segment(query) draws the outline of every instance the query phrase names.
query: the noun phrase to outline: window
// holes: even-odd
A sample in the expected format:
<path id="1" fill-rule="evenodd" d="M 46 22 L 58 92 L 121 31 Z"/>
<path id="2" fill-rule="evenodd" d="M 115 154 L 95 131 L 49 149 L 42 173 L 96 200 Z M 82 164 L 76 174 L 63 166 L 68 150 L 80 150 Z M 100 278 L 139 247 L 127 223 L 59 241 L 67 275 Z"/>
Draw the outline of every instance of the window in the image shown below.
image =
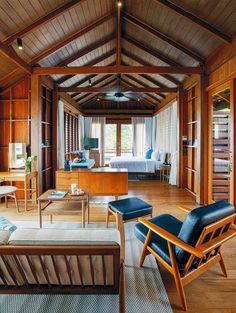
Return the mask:
<path id="1" fill-rule="evenodd" d="M 79 148 L 79 121 L 78 117 L 67 112 L 65 112 L 64 120 L 65 122 L 64 128 L 65 134 L 65 153 L 67 154 L 75 150 L 78 150 Z"/>

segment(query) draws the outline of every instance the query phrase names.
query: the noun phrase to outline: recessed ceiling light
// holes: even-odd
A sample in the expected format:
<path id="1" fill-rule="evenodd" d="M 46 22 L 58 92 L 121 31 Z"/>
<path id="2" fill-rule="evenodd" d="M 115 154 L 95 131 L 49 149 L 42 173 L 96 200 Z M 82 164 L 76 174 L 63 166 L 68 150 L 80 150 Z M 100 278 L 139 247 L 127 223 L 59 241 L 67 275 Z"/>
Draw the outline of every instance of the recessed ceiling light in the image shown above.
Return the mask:
<path id="1" fill-rule="evenodd" d="M 23 50 L 23 46 L 22 39 L 21 38 L 17 38 L 16 42 L 19 50 Z"/>

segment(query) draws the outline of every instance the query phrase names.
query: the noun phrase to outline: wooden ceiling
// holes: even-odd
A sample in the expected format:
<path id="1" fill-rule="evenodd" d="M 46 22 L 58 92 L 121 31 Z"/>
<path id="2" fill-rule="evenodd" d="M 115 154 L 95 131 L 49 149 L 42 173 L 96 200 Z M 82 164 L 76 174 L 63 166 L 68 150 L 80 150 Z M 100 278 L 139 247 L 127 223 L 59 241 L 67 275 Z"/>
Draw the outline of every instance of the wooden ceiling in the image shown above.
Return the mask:
<path id="1" fill-rule="evenodd" d="M 211 0 L 138 0 L 122 0 L 122 8 L 118 8 L 116 0 L 0 0 L 0 87 L 4 88 L 7 81 L 17 79 L 26 73 L 49 75 L 57 82 L 59 87 L 63 87 L 78 104 L 81 110 L 90 113 L 94 110 L 110 110 L 110 109 L 151 111 L 156 109 L 161 100 L 165 98 L 169 92 L 174 92 L 180 83 L 190 74 L 203 72 L 204 66 L 204 60 L 223 43 L 231 44 L 232 37 L 236 32 L 236 0 L 223 0 L 219 1 Z M 116 73 L 121 72 L 120 85 L 127 90 L 131 88 L 138 93 L 142 91 L 139 101 L 131 101 L 119 103 L 101 100 L 105 86 L 117 86 Z M 16 38 L 22 38 L 24 49 L 20 51 L 16 44 Z M 76 87 L 76 89 L 65 89 L 67 87 Z M 92 87 L 88 85 L 91 78 Z"/>

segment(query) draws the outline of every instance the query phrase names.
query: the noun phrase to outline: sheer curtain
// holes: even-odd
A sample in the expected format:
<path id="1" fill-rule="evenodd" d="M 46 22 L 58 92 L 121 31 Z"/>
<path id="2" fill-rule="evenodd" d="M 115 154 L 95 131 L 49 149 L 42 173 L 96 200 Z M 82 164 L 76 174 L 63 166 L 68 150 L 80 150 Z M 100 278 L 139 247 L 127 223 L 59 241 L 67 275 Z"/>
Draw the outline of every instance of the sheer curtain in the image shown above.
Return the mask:
<path id="1" fill-rule="evenodd" d="M 132 118 L 133 134 L 133 155 L 136 156 L 142 157 L 145 155 L 146 147 L 146 133 L 145 122 L 145 118 Z"/>
<path id="2" fill-rule="evenodd" d="M 167 153 L 171 153 L 171 169 L 169 182 L 173 185 L 177 185 L 178 155 L 178 140 L 177 109 L 177 102 L 175 101 L 170 107 L 156 115 L 156 150 L 161 150 Z"/>
<path id="3" fill-rule="evenodd" d="M 90 117 L 85 117 L 84 120 L 84 136 L 85 138 L 89 138 L 91 137 L 92 125 L 92 118 Z"/>
<path id="4" fill-rule="evenodd" d="M 152 117 L 148 118 L 145 118 L 145 126 L 146 140 L 145 144 L 146 148 L 145 150 L 149 149 L 147 148 L 152 148 L 152 127 L 153 121 Z"/>
<path id="5" fill-rule="evenodd" d="M 94 138 L 98 138 L 99 146 L 100 158 L 100 162 L 101 166 L 104 166 L 104 160 L 105 142 L 105 127 L 106 121 L 105 117 L 92 117 L 91 130 L 91 137 Z"/>
<path id="6" fill-rule="evenodd" d="M 58 106 L 57 127 L 58 131 L 57 132 L 57 163 L 58 169 L 63 168 L 64 168 L 65 152 L 65 141 L 64 122 L 64 103 L 60 100 L 59 99 Z"/>
<path id="7" fill-rule="evenodd" d="M 79 149 L 82 150 L 84 149 L 84 116 L 80 115 L 78 115 L 79 121 Z"/>

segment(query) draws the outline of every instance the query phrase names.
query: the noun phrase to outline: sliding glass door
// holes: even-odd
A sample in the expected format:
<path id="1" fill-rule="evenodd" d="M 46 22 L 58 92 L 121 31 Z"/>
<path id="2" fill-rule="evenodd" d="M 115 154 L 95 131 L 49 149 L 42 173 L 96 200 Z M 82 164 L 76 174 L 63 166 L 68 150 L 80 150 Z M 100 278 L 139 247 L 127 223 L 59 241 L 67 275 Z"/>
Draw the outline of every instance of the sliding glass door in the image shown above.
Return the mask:
<path id="1" fill-rule="evenodd" d="M 110 122 L 112 123 L 107 123 L 105 126 L 105 162 L 108 163 L 111 158 L 111 157 L 118 156 L 132 156 L 132 150 L 133 134 L 132 125 L 131 123 L 119 122 Z"/>

